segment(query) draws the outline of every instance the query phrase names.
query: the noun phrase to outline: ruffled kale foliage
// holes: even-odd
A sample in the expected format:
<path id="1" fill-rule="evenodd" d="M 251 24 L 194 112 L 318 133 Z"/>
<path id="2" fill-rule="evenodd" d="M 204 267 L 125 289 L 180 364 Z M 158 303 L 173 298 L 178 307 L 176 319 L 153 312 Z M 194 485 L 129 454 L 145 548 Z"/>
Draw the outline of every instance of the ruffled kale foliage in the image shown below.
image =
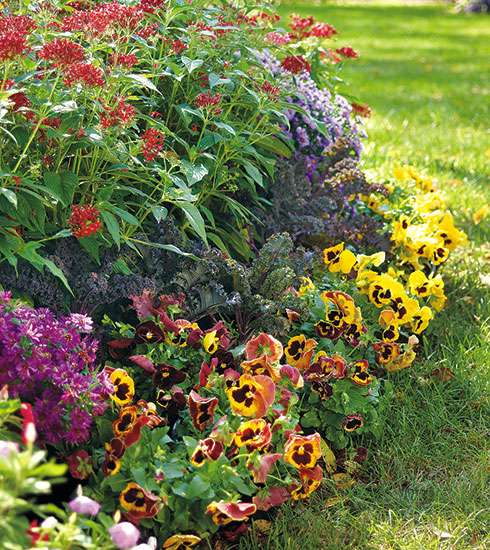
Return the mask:
<path id="1" fill-rule="evenodd" d="M 390 250 L 390 242 L 383 231 L 384 223 L 372 216 L 362 198 L 374 192 L 384 194 L 388 193 L 382 185 L 368 183 L 365 176 L 352 159 L 345 159 L 338 162 L 332 167 L 320 166 L 311 178 L 308 175 L 308 158 L 301 154 L 295 154 L 289 159 L 279 159 L 274 180 L 270 187 L 267 197 L 270 206 L 261 217 L 261 225 L 256 229 L 264 239 L 273 233 L 287 231 L 296 242 L 325 248 L 342 240 L 358 249 Z"/>

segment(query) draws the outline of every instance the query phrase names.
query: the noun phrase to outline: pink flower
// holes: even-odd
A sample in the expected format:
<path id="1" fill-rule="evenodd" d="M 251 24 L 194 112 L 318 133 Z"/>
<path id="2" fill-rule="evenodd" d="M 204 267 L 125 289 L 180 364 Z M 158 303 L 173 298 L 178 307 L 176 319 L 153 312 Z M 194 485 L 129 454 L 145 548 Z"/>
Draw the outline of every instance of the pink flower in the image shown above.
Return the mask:
<path id="1" fill-rule="evenodd" d="M 10 457 L 11 451 L 18 452 L 19 452 L 19 446 L 17 443 L 9 441 L 0 441 L 0 456 Z"/>
<path id="2" fill-rule="evenodd" d="M 100 510 L 100 504 L 94 500 L 84 495 L 81 495 L 68 502 L 68 508 L 72 511 L 81 514 L 89 514 L 94 516 L 98 514 Z"/>
<path id="3" fill-rule="evenodd" d="M 109 529 L 109 533 L 115 545 L 122 550 L 130 548 L 134 546 L 138 541 L 140 536 L 140 532 L 132 523 L 126 522 L 122 522 L 117 524 L 116 524 Z"/>

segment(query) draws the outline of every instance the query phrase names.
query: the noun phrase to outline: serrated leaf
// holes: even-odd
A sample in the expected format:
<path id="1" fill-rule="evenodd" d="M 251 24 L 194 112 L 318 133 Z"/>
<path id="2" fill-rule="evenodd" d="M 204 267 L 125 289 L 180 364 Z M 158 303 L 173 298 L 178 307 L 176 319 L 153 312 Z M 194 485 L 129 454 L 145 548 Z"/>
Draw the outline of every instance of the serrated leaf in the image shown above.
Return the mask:
<path id="1" fill-rule="evenodd" d="M 0 191 L 14 207 L 17 208 L 17 197 L 15 193 L 12 190 L 4 188 L 0 188 Z"/>

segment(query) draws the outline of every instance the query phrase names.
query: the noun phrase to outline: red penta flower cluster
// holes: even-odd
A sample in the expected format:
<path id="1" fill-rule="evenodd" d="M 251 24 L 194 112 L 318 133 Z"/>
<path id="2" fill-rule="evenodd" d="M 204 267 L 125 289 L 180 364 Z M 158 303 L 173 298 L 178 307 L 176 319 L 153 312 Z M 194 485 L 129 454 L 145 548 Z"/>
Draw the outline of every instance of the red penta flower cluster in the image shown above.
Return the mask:
<path id="1" fill-rule="evenodd" d="M 180 40 L 176 40 L 171 43 L 172 51 L 173 54 L 178 54 L 185 50 L 189 46 Z"/>
<path id="2" fill-rule="evenodd" d="M 299 55 L 295 56 L 291 55 L 285 57 L 281 63 L 281 67 L 290 73 L 297 74 L 301 72 L 305 71 L 309 73 L 311 72 L 311 65 L 305 60 L 303 56 Z"/>
<path id="3" fill-rule="evenodd" d="M 371 110 L 367 104 L 360 105 L 356 103 L 352 103 L 352 107 L 353 111 L 358 113 L 362 116 L 366 118 L 370 116 L 371 116 Z"/>
<path id="4" fill-rule="evenodd" d="M 83 47 L 76 43 L 70 40 L 57 38 L 44 45 L 38 55 L 39 58 L 51 61 L 56 67 L 65 67 L 85 59 L 85 51 Z"/>
<path id="5" fill-rule="evenodd" d="M 10 31 L 16 31 L 21 33 L 25 35 L 29 34 L 37 26 L 34 20 L 27 16 L 23 15 L 16 16 L 12 15 L 9 15 L 4 17 L 0 17 L 0 30 L 2 33 Z"/>
<path id="6" fill-rule="evenodd" d="M 31 102 L 27 97 L 24 92 L 17 92 L 9 96 L 9 100 L 12 104 L 11 108 L 15 111 L 19 111 L 22 108 L 28 108 L 31 106 Z M 4 90 L 8 90 L 17 86 L 14 80 L 6 79 L 5 83 Z M 28 116 L 26 112 L 23 113 Z M 29 114 L 32 116 L 32 113 Z"/>
<path id="7" fill-rule="evenodd" d="M 76 83 L 80 83 L 88 87 L 104 87 L 105 82 L 102 71 L 91 63 L 78 62 L 68 66 L 64 72 L 64 85 L 69 87 Z"/>
<path id="8" fill-rule="evenodd" d="M 138 8 L 142 11 L 149 14 L 153 14 L 156 10 L 160 9 L 162 10 L 166 9 L 165 4 L 166 0 L 141 0 L 138 4 Z"/>
<path id="9" fill-rule="evenodd" d="M 329 38 L 333 35 L 339 32 L 332 26 L 325 23 L 318 22 L 314 24 L 309 32 L 309 36 L 312 36 L 320 38 Z"/>
<path id="10" fill-rule="evenodd" d="M 9 31 L 4 33 L 0 34 L 0 60 L 3 61 L 10 60 L 22 55 L 26 46 L 26 37 L 21 31 Z"/>
<path id="11" fill-rule="evenodd" d="M 163 143 L 164 137 L 163 133 L 155 128 L 150 128 L 146 130 L 142 137 L 143 143 L 142 148 L 142 152 L 144 157 L 146 161 L 151 161 L 155 159 L 163 148 Z"/>
<path id="12" fill-rule="evenodd" d="M 140 62 L 135 54 L 113 53 L 109 58 L 112 65 L 115 66 L 120 66 L 127 69 L 133 69 L 131 68 Z"/>
<path id="13" fill-rule="evenodd" d="M 293 31 L 304 31 L 310 27 L 314 24 L 314 16 L 309 16 L 304 18 L 297 14 L 291 14 L 289 17 L 293 20 L 289 25 Z"/>
<path id="14" fill-rule="evenodd" d="M 198 108 L 209 109 L 211 114 L 219 115 L 223 111 L 218 106 L 220 102 L 220 94 L 218 93 L 211 95 L 211 91 L 209 89 L 207 92 L 205 91 L 198 95 L 195 101 L 195 104 Z"/>
<path id="15" fill-rule="evenodd" d="M 349 46 L 347 46 L 336 49 L 336 53 L 344 57 L 351 58 L 357 58 L 360 56 L 359 55 L 353 48 Z"/>
<path id="16" fill-rule="evenodd" d="M 83 237 L 92 235 L 102 228 L 101 222 L 98 218 L 99 212 L 96 208 L 88 205 L 84 206 L 80 205 L 72 205 L 72 214 L 71 218 L 67 220 L 71 231 L 77 239 Z"/>
<path id="17" fill-rule="evenodd" d="M 279 93 L 281 88 L 278 86 L 272 86 L 272 84 L 267 81 L 263 81 L 265 82 L 259 87 L 256 83 L 255 86 L 257 90 L 262 92 L 267 96 L 269 100 L 273 102 L 277 102 L 278 101 L 278 97 L 277 97 Z"/>
<path id="18" fill-rule="evenodd" d="M 101 115 L 101 120 L 100 122 L 103 128 L 107 129 L 113 126 L 119 125 L 124 126 L 128 126 L 132 121 L 136 111 L 131 105 L 126 103 L 124 98 L 119 98 L 113 108 L 107 107 L 105 105 L 106 112 Z"/>

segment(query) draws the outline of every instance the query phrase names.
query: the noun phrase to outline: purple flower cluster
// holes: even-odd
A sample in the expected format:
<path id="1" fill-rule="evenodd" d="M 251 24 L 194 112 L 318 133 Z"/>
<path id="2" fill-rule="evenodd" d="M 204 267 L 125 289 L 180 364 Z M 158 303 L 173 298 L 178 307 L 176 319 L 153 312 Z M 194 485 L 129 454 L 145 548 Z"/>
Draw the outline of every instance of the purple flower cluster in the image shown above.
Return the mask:
<path id="1" fill-rule="evenodd" d="M 53 444 L 64 441 L 70 444 L 79 444 L 88 438 L 93 417 L 100 415 L 105 411 L 107 398 L 113 389 L 107 375 L 97 372 L 95 361 L 98 342 L 87 334 L 92 330 L 92 319 L 82 314 L 73 314 L 58 318 L 47 308 L 34 309 L 20 302 L 13 301 L 10 292 L 0 292 L 0 387 L 7 383 L 11 395 L 33 404 L 33 409 L 38 432 L 44 441 Z"/>
<path id="2" fill-rule="evenodd" d="M 284 79 L 281 85 L 283 89 L 290 91 L 289 103 L 296 105 L 306 112 L 305 114 L 292 109 L 286 112 L 290 124 L 289 128 L 283 128 L 284 133 L 293 140 L 297 150 L 306 156 L 308 171 L 309 175 L 313 174 L 318 165 L 330 165 L 329 158 L 334 156 L 337 161 L 339 145 L 345 149 L 345 157 L 350 156 L 358 161 L 362 151 L 361 139 L 366 137 L 365 131 L 358 118 L 352 115 L 352 108 L 348 101 L 341 95 L 334 95 L 327 89 L 320 89 L 307 72 L 302 73 L 294 76 L 282 69 L 278 60 L 266 53 L 261 53 L 264 63 L 274 75 Z"/>

